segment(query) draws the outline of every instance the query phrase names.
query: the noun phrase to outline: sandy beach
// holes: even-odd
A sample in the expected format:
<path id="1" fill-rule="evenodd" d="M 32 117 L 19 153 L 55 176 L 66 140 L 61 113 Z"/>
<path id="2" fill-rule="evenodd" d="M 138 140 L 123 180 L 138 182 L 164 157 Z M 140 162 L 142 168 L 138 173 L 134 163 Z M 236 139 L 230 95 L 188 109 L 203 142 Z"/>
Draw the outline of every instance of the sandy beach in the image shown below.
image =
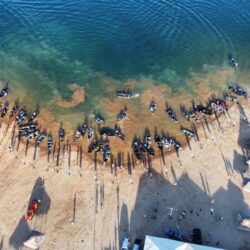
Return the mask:
<path id="1" fill-rule="evenodd" d="M 198 132 L 199 141 L 190 141 L 190 145 L 179 153 L 179 157 L 174 154 L 165 154 L 164 159 L 156 159 L 151 162 L 150 166 L 138 164 L 130 170 L 126 165 L 121 169 L 112 169 L 109 163 L 105 166 L 96 164 L 83 152 L 82 165 L 75 149 L 71 150 L 70 161 L 67 149 L 61 155 L 57 167 L 55 159 L 47 163 L 47 155 L 38 149 L 34 160 L 34 147 L 29 147 L 27 153 L 25 144 L 20 143 L 18 150 L 10 150 L 9 146 L 11 141 L 13 124 L 8 129 L 3 125 L 0 130 L 1 137 L 0 152 L 1 161 L 0 168 L 0 219 L 1 223 L 0 232 L 0 249 L 26 249 L 21 245 L 31 230 L 35 229 L 45 234 L 45 238 L 40 249 L 66 249 L 96 249 L 119 249 L 122 238 L 127 235 L 133 240 L 138 237 L 144 240 L 146 234 L 164 237 L 163 229 L 170 226 L 174 229 L 178 229 L 188 237 L 193 228 L 201 227 L 204 244 L 215 246 L 226 249 L 250 249 L 250 240 L 247 232 L 238 231 L 235 225 L 236 214 L 240 212 L 249 216 L 250 197 L 248 193 L 242 192 L 243 172 L 247 169 L 246 156 L 249 148 L 249 124 L 250 112 L 249 103 L 243 99 L 242 104 L 236 104 L 230 109 L 229 113 L 221 116 L 218 121 L 200 128 Z M 32 221 L 28 222 L 24 218 L 29 202 L 35 198 L 41 199 L 41 206 Z M 184 210 L 186 214 L 185 219 L 179 219 Z M 217 221 L 217 217 L 223 217 L 223 221 Z M 172 218 L 168 217 L 172 210 Z M 210 214 L 212 207 L 214 214 Z"/>

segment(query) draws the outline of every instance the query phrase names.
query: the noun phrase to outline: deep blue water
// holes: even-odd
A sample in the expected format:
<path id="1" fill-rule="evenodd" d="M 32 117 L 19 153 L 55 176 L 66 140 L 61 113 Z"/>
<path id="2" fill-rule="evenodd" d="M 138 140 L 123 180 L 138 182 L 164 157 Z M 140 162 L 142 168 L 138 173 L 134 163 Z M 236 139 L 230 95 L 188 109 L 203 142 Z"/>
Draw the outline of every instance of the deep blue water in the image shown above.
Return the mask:
<path id="1" fill-rule="evenodd" d="M 116 80 L 121 86 L 126 79 L 152 78 L 157 83 L 162 82 L 170 85 L 174 88 L 183 87 L 192 72 L 202 72 L 204 64 L 212 65 L 219 68 L 226 64 L 229 53 L 239 58 L 241 73 L 247 72 L 250 65 L 250 1 L 238 0 L 184 0 L 180 1 L 172 0 L 98 0 L 74 0 L 68 1 L 52 0 L 48 1 L 16 0 L 7 1 L 0 1 L 0 79 L 9 80 L 25 88 L 35 88 L 31 94 L 42 101 L 49 100 L 59 94 L 66 98 L 71 95 L 65 85 L 71 82 L 76 82 L 85 87 L 89 97 L 107 94 L 102 79 L 96 72 L 102 72 L 106 76 Z M 85 104 L 90 106 L 90 97 Z"/>

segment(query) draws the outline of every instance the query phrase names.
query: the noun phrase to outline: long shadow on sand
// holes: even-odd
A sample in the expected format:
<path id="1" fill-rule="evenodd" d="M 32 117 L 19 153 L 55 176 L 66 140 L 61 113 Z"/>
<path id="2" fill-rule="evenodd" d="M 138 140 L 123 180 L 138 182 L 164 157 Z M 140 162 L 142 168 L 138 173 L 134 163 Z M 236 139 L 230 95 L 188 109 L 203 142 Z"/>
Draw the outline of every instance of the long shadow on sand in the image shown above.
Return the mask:
<path id="1" fill-rule="evenodd" d="M 227 189 L 221 188 L 214 194 L 210 197 L 210 192 L 202 189 L 189 178 L 188 174 L 183 174 L 177 181 L 177 185 L 172 184 L 168 181 L 160 174 L 152 170 L 153 177 L 151 178 L 145 173 L 140 179 L 135 205 L 130 217 L 128 213 L 125 203 L 120 211 L 119 232 L 119 241 L 120 247 L 123 238 L 129 236 L 132 243 L 137 237 L 144 240 L 146 235 L 151 235 L 160 237 L 164 237 L 163 228 L 170 227 L 175 230 L 180 230 L 186 236 L 186 240 L 188 241 L 193 228 L 200 228 L 204 239 L 210 239 L 209 245 L 214 246 L 220 239 L 220 246 L 229 249 L 235 249 L 240 246 L 231 246 L 232 241 L 231 237 L 241 239 L 243 249 L 250 247 L 250 239 L 243 233 L 236 229 L 235 224 L 235 219 L 238 212 L 245 214 L 249 213 L 249 206 L 244 202 L 244 198 L 241 191 L 234 183 L 229 180 Z M 210 208 L 214 208 L 214 214 L 210 215 Z M 224 218 L 223 222 L 217 221 L 220 216 Z M 185 218 L 182 218 L 183 211 L 187 212 Z M 173 213 L 172 217 L 169 216 L 171 209 Z"/>
<path id="2" fill-rule="evenodd" d="M 39 177 L 36 181 L 33 188 L 28 204 L 29 207 L 35 198 L 41 200 L 41 203 L 32 221 L 28 223 L 23 214 L 17 226 L 14 231 L 9 240 L 9 245 L 15 249 L 19 249 L 23 244 L 23 242 L 27 239 L 29 235 L 31 230 L 35 230 L 45 232 L 46 228 L 46 215 L 50 209 L 50 205 L 51 201 L 46 191 L 45 190 L 44 183 L 43 179 Z M 39 223 L 36 222 L 39 220 Z M 37 225 L 39 224 L 40 228 Z"/>

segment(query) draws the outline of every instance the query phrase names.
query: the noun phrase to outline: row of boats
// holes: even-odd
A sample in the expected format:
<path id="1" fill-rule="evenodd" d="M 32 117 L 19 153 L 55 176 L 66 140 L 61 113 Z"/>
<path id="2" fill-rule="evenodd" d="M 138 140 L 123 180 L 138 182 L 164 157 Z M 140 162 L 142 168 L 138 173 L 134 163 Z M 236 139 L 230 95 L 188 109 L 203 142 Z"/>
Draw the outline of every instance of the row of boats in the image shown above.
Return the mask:
<path id="1" fill-rule="evenodd" d="M 183 116 L 186 120 L 188 120 L 192 119 L 197 122 L 200 122 L 200 120 L 197 114 L 197 113 L 205 115 L 210 116 L 214 114 L 214 112 L 223 112 L 227 107 L 226 100 L 228 100 L 236 102 L 237 100 L 237 96 L 231 94 L 237 94 L 235 95 L 247 97 L 247 92 L 241 87 L 237 85 L 229 85 L 228 88 L 231 93 L 225 93 L 223 99 L 218 98 L 214 98 L 210 99 L 206 105 L 201 104 L 197 105 L 193 105 L 193 107 L 189 110 L 186 109 L 184 105 L 180 105 L 180 111 Z M 165 110 L 167 114 L 167 115 L 172 122 L 177 123 L 178 119 L 176 114 L 172 107 L 170 105 L 166 104 L 166 108 Z M 125 108 L 120 110 L 120 111 L 117 115 L 117 121 L 120 121 L 127 117 L 128 113 L 126 106 Z M 123 90 L 125 91 L 117 91 L 117 96 L 128 98 L 129 98 L 132 93 L 132 92 L 128 90 Z M 154 99 L 152 99 L 149 104 L 149 110 L 152 114 L 156 112 L 157 108 L 157 105 Z"/>
<path id="2" fill-rule="evenodd" d="M 188 111 L 183 105 L 180 105 L 180 110 L 183 116 L 186 120 L 190 121 L 191 119 L 198 123 L 201 123 L 201 118 L 196 114 L 200 114 L 204 116 L 211 116 L 216 113 L 221 113 L 229 108 L 226 101 L 230 101 L 237 102 L 237 95 L 240 96 L 246 97 L 248 96 L 246 90 L 241 87 L 237 85 L 230 85 L 227 89 L 232 93 L 227 93 L 224 94 L 224 99 L 217 98 L 213 98 L 208 101 L 207 105 L 203 105 L 201 104 L 197 105 L 193 105 L 192 109 Z M 151 145 L 151 139 L 150 132 L 146 129 L 143 142 L 139 139 L 135 138 L 132 144 L 132 149 L 137 159 L 141 160 L 145 159 L 145 153 L 155 156 L 154 150 Z M 160 136 L 155 133 L 155 143 L 162 152 L 163 148 L 169 151 L 174 148 L 177 151 L 181 149 L 181 145 L 175 138 L 168 135 L 164 135 Z M 197 135 L 194 129 L 190 130 L 181 126 L 180 131 L 188 138 L 197 140 Z M 169 106 L 166 107 L 166 112 L 170 120 L 177 124 L 178 121 L 177 116 L 173 109 Z M 150 104 L 150 111 L 153 110 L 155 111 L 156 104 L 154 100 Z M 154 109 L 151 109 L 151 105 L 153 105 Z M 236 96 L 230 94 L 236 94 Z"/>
<path id="3" fill-rule="evenodd" d="M 53 140 L 51 133 L 47 134 L 45 130 L 41 130 L 36 119 L 39 112 L 39 107 L 36 108 L 33 113 L 29 113 L 25 107 L 20 109 L 18 101 L 17 100 L 9 113 L 9 120 L 14 119 L 19 129 L 18 134 L 19 139 L 24 138 L 24 141 L 35 140 L 34 142 L 36 147 L 40 145 L 47 137 L 47 150 L 49 154 L 52 150 Z M 91 126 L 86 122 L 77 127 L 74 137 L 75 142 L 86 136 L 90 143 L 88 147 L 88 152 L 101 152 L 103 158 L 103 162 L 107 162 L 110 157 L 111 153 L 108 137 L 117 137 L 124 141 L 126 135 L 122 132 L 120 127 L 116 124 L 113 128 L 105 126 L 99 127 L 98 131 L 101 137 L 99 140 L 92 126 Z M 228 108 L 226 100 L 237 102 L 237 96 L 248 97 L 246 90 L 237 85 L 231 85 L 228 87 L 229 93 L 224 94 L 224 99 L 212 97 L 206 105 L 201 104 L 195 105 L 188 111 L 182 104 L 180 108 L 181 113 L 185 119 L 189 121 L 192 120 L 200 124 L 201 120 L 199 115 L 210 116 L 217 112 L 221 113 Z M 136 137 L 132 143 L 132 149 L 137 159 L 142 160 L 146 152 L 154 157 L 155 152 L 152 146 L 150 131 L 146 130 L 142 141 Z M 168 151 L 172 149 L 179 150 L 181 149 L 181 145 L 175 138 L 168 135 L 155 135 L 155 143 L 160 150 L 164 148 Z M 170 105 L 166 105 L 166 110 L 167 115 L 172 122 L 177 123 L 178 119 L 176 113 Z M 0 104 L 0 111 L 1 117 L 5 117 L 9 109 L 9 102 L 5 101 L 4 105 Z M 117 115 L 117 121 L 120 121 L 127 117 L 128 114 L 127 107 L 123 107 Z M 194 131 L 181 127 L 181 130 L 184 135 L 190 138 L 196 139 L 196 135 Z M 61 124 L 60 128 L 58 130 L 58 135 L 59 141 L 64 140 L 65 135 L 65 131 Z M 104 118 L 99 114 L 95 114 L 94 119 L 97 124 L 104 124 L 105 122 Z M 154 99 L 149 104 L 150 113 L 154 113 L 157 109 L 157 105 Z M 8 95 L 9 91 L 8 85 L 0 90 L 0 98 Z M 132 96 L 132 92 L 128 90 L 116 92 L 122 97 Z"/>
<path id="4" fill-rule="evenodd" d="M 45 129 L 41 132 L 38 123 L 35 119 L 39 113 L 39 108 L 35 108 L 37 109 L 30 115 L 28 115 L 28 113 L 25 107 L 20 110 L 16 116 L 15 121 L 19 128 L 18 135 L 18 139 L 24 138 L 24 141 L 29 141 L 33 139 L 35 139 L 35 146 L 38 147 L 47 137 L 47 150 L 50 154 L 52 150 L 53 140 L 51 133 L 47 134 Z"/>
<path id="5" fill-rule="evenodd" d="M 139 139 L 135 137 L 132 144 L 132 149 L 135 155 L 138 160 L 142 160 L 145 159 L 145 154 L 143 153 L 147 153 L 153 156 L 155 156 L 155 151 L 152 146 L 151 139 L 150 131 L 146 128 L 144 135 L 143 143 L 140 139 Z M 182 145 L 176 140 L 176 138 L 164 134 L 161 136 L 156 133 L 155 134 L 154 138 L 156 146 L 162 151 L 164 147 L 167 151 L 174 149 L 178 151 L 182 149 Z M 197 138 L 196 134 L 194 131 L 181 127 L 180 129 L 185 136 L 188 137 L 195 139 Z"/>
<path id="6" fill-rule="evenodd" d="M 51 134 L 46 135 L 46 130 L 40 131 L 39 126 L 38 128 L 38 123 L 35 119 L 39 113 L 39 107 L 37 107 L 33 113 L 29 113 L 25 107 L 24 107 L 20 109 L 18 100 L 16 101 L 11 109 L 9 113 L 9 117 L 8 118 L 9 122 L 14 119 L 15 122 L 18 127 L 18 139 L 20 139 L 24 138 L 26 142 L 30 140 L 35 139 L 35 145 L 36 147 L 40 145 L 45 139 L 47 136 L 47 146 L 48 152 L 52 152 L 53 138 Z M 5 117 L 9 109 L 9 103 L 6 99 L 4 105 L 0 104 L 0 109 L 1 117 Z M 9 90 L 8 83 L 5 87 L 0 90 L 0 98 L 6 97 L 9 92 Z"/>

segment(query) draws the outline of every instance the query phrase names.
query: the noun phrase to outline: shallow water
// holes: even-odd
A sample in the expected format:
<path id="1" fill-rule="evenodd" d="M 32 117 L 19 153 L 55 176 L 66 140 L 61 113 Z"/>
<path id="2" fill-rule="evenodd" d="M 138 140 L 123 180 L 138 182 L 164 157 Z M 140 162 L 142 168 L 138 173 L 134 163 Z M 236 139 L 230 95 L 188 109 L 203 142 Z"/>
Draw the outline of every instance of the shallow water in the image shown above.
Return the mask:
<path id="1" fill-rule="evenodd" d="M 148 103 L 153 97 L 160 102 L 163 109 L 164 98 L 171 101 L 177 108 L 180 101 L 186 102 L 192 98 L 204 100 L 204 94 L 208 94 L 209 90 L 222 91 L 224 84 L 231 81 L 236 82 L 247 83 L 249 78 L 250 54 L 250 2 L 242 0 L 221 1 L 189 0 L 178 1 L 170 0 L 123 0 L 115 1 L 81 0 L 63 1 L 55 0 L 47 1 L 43 0 L 37 1 L 13 0 L 0 2 L 1 15 L 0 20 L 0 79 L 10 81 L 12 96 L 17 96 L 29 106 L 39 103 L 44 109 L 43 121 L 51 123 L 63 120 L 70 126 L 74 126 L 90 113 L 100 111 L 111 125 L 115 119 L 116 114 L 124 104 L 129 105 L 131 116 L 130 123 L 137 122 L 137 126 L 131 126 L 128 132 L 139 128 L 139 123 L 143 123 L 141 130 L 152 120 L 148 113 Z M 56 98 L 70 100 L 72 94 L 67 85 L 71 83 L 75 83 L 84 87 L 85 95 L 85 101 L 74 107 L 66 109 L 57 105 Z M 134 92 L 142 94 L 138 100 L 123 101 L 117 100 L 114 96 L 115 90 L 129 86 Z M 228 66 L 228 57 L 230 53 L 239 60 L 239 68 L 236 72 Z M 165 85 L 171 89 L 162 91 Z M 128 122 L 125 127 L 130 126 Z"/>

